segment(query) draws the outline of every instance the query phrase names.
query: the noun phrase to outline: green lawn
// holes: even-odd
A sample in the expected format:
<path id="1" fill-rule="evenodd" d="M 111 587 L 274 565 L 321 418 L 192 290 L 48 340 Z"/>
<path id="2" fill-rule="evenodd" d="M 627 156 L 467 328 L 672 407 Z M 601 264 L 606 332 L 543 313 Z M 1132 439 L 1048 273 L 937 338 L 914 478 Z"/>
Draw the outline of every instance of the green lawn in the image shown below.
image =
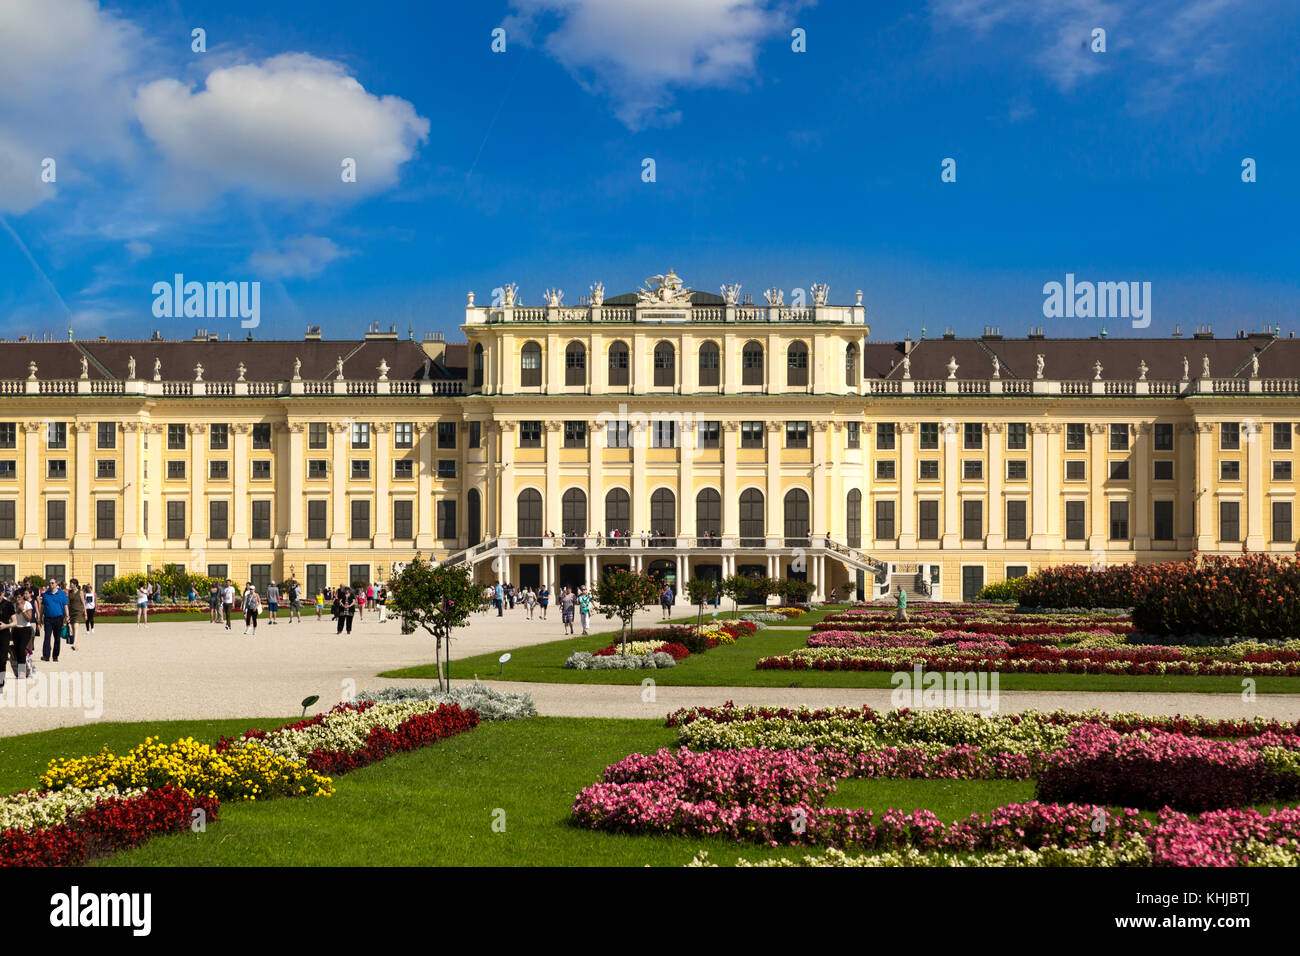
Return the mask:
<path id="1" fill-rule="evenodd" d="M 223 804 L 219 819 L 204 832 L 166 836 L 100 862 L 111 866 L 212 866 L 439 865 L 496 866 L 683 865 L 704 848 L 716 862 L 802 855 L 809 849 L 775 850 L 718 840 L 620 836 L 573 827 L 567 819 L 576 792 L 597 780 L 604 767 L 633 752 L 647 752 L 675 744 L 675 733 L 657 720 L 540 718 L 485 725 L 413 753 L 398 755 L 336 779 L 334 797 Z M 169 739 L 187 735 L 209 740 L 256 726 L 274 726 L 283 720 L 103 724 L 7 738 L 0 762 L 0 785 L 5 793 L 29 787 L 50 758 L 94 752 L 105 744 L 120 752 L 154 734 Z M 926 808 L 949 820 L 1033 796 L 1032 781 L 845 781 L 832 803 L 880 810 Z M 504 810 L 505 832 L 493 832 L 496 810 Z"/>
<path id="2" fill-rule="evenodd" d="M 186 621 L 207 621 L 209 617 L 207 609 L 198 611 L 192 611 L 157 613 L 149 613 L 148 618 L 149 623 L 156 623 Z M 96 616 L 96 627 L 102 624 L 135 624 L 137 615 L 133 612 L 110 616 Z"/>
<path id="3" fill-rule="evenodd" d="M 783 627 L 770 627 L 740 639 L 735 645 L 721 646 L 678 662 L 673 668 L 650 671 L 577 671 L 563 668 L 564 661 L 574 651 L 594 651 L 612 643 L 618 631 L 576 637 L 514 649 L 500 676 L 504 679 L 531 682 L 638 685 L 649 675 L 660 685 L 713 686 L 891 688 L 891 672 L 756 670 L 757 660 L 805 646 L 809 627 L 834 609 L 823 609 L 793 620 Z M 1244 689 L 1240 677 L 1056 674 L 1003 674 L 998 675 L 1000 691 L 1026 690 L 1239 693 Z M 500 653 L 495 652 L 451 661 L 451 674 L 460 679 L 498 677 Z M 1300 677 L 1264 677 L 1255 678 L 1258 693 L 1300 693 Z M 435 663 L 383 672 L 380 676 L 394 678 L 436 678 Z"/>

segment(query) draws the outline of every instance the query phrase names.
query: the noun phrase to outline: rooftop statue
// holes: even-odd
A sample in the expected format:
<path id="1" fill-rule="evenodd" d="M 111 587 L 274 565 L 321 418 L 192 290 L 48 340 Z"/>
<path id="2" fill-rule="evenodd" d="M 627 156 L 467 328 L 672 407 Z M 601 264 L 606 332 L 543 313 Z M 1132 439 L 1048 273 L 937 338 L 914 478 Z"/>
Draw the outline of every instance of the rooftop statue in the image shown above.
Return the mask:
<path id="1" fill-rule="evenodd" d="M 136 378 L 136 361 L 133 355 L 128 357 L 128 367 L 127 378 L 133 380 Z"/>
<path id="2" fill-rule="evenodd" d="M 825 283 L 811 283 L 810 290 L 814 305 L 819 307 L 827 304 L 829 292 L 829 286 Z"/>
<path id="3" fill-rule="evenodd" d="M 730 306 L 734 306 L 738 304 L 741 288 L 739 282 L 721 286 L 720 289 L 726 305 Z"/>
<path id="4" fill-rule="evenodd" d="M 764 295 L 769 306 L 779 307 L 784 305 L 783 296 L 783 290 L 774 287 L 765 291 Z"/>
<path id="5" fill-rule="evenodd" d="M 1038 353 L 1036 357 L 1036 379 L 1041 380 L 1044 378 L 1045 358 L 1042 353 Z"/>
<path id="6" fill-rule="evenodd" d="M 689 305 L 691 290 L 684 286 L 681 280 L 671 268 L 667 274 L 652 276 L 646 280 L 646 287 L 637 291 L 639 303 L 643 305 Z"/>
<path id="7" fill-rule="evenodd" d="M 596 282 L 590 286 L 591 298 L 590 300 L 593 307 L 599 307 L 603 305 L 605 293 L 605 289 L 602 282 Z"/>

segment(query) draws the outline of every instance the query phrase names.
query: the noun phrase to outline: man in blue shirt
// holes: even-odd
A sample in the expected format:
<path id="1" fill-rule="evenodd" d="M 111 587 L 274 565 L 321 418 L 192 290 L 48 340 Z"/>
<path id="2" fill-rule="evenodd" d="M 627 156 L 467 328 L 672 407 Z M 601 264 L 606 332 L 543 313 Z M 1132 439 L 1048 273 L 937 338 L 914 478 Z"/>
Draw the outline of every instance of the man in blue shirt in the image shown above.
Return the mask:
<path id="1" fill-rule="evenodd" d="M 53 636 L 53 661 L 58 663 L 68 604 L 67 594 L 59 586 L 57 580 L 50 578 L 47 589 L 40 596 L 42 616 L 44 624 L 44 638 L 42 648 L 42 661 L 51 661 L 51 640 Z"/>

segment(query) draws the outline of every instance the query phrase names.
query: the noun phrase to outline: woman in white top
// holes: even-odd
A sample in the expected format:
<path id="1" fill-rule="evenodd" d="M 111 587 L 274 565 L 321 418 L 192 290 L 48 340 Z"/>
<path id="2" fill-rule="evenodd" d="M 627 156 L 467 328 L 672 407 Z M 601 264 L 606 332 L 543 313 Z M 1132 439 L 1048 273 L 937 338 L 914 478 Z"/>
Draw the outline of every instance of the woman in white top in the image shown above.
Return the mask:
<path id="1" fill-rule="evenodd" d="M 148 585 L 142 584 L 137 590 L 136 598 L 137 610 L 137 627 L 147 626 L 148 616 L 149 594 Z"/>
<path id="2" fill-rule="evenodd" d="M 91 584 L 84 585 L 84 599 L 86 614 L 86 629 L 87 633 L 93 632 L 95 628 L 96 594 Z"/>

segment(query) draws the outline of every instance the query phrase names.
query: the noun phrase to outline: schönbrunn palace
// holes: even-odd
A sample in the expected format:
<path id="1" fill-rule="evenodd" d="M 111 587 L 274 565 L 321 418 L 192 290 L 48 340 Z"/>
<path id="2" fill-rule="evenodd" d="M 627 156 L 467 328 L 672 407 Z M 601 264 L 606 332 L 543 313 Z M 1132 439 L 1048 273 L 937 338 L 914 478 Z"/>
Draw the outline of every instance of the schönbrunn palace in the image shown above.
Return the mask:
<path id="1" fill-rule="evenodd" d="M 545 305 L 524 307 L 510 285 L 485 306 L 468 297 L 461 344 L 370 331 L 360 341 L 330 341 L 311 330 L 303 341 L 224 341 L 202 332 L 191 341 L 6 341 L 8 378 L 0 381 L 0 580 L 36 573 L 100 583 L 120 574 L 172 564 L 261 585 L 293 575 L 312 593 L 326 584 L 377 580 L 416 553 L 471 564 L 479 579 L 554 586 L 592 580 L 609 567 L 629 567 L 681 579 L 745 573 L 806 577 L 823 597 L 932 585 L 934 596 L 960 600 L 987 584 L 1053 564 L 1168 560 L 1199 552 L 1294 551 L 1300 342 L 1270 332 L 1159 338 L 1005 339 L 992 330 L 980 337 L 871 342 L 864 304 L 830 305 L 825 286 L 812 286 L 809 305 L 785 305 L 775 289 L 758 305 L 732 285 L 717 295 L 688 290 L 671 271 L 635 293 L 606 298 L 599 283 L 575 306 L 548 291 Z"/>

